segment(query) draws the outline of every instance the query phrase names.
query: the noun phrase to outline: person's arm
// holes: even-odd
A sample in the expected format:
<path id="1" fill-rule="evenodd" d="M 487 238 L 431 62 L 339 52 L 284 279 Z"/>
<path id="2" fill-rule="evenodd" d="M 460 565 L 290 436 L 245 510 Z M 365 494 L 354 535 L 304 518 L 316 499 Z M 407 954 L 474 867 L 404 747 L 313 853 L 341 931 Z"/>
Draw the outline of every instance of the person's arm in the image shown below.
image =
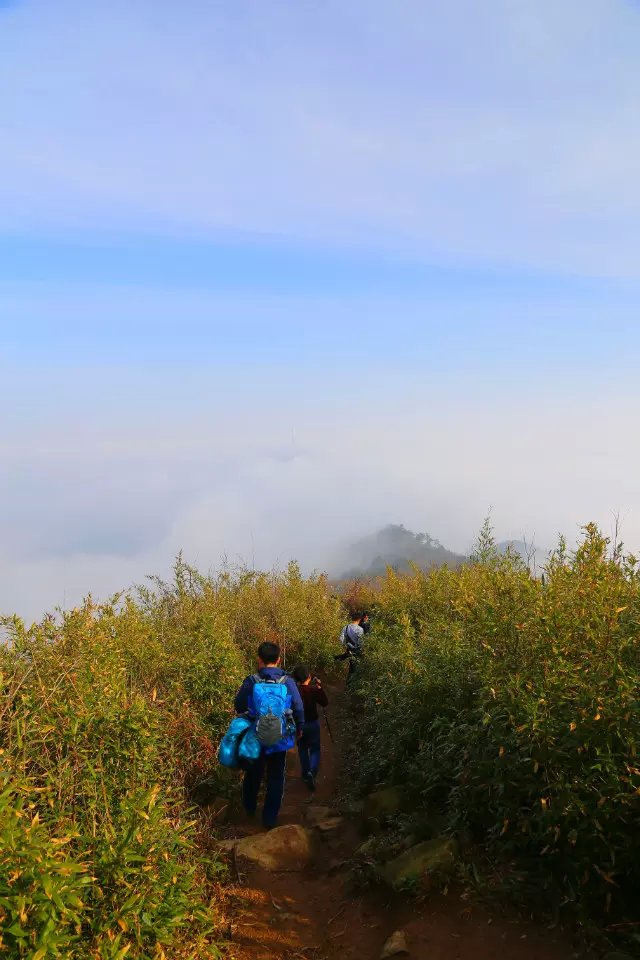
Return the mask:
<path id="1" fill-rule="evenodd" d="M 236 713 L 241 714 L 246 713 L 248 709 L 248 703 L 250 687 L 250 678 L 246 678 L 243 682 L 236 695 L 234 701 L 234 706 Z"/>
<path id="2" fill-rule="evenodd" d="M 328 698 L 326 693 L 321 685 L 315 685 L 315 697 L 317 704 L 323 707 L 328 706 Z"/>
<path id="3" fill-rule="evenodd" d="M 305 718 L 303 702 L 297 685 L 293 679 L 288 678 L 286 682 L 292 699 L 292 703 L 291 708 L 295 722 L 299 729 L 303 726 Z"/>

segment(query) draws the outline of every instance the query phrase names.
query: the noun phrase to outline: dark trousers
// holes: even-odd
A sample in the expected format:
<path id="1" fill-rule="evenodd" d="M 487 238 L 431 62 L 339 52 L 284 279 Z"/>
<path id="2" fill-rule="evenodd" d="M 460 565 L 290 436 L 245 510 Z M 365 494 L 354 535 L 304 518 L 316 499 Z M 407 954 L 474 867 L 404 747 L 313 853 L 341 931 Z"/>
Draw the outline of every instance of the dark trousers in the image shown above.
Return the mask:
<path id="1" fill-rule="evenodd" d="M 347 659 L 349 660 L 349 665 L 347 677 L 347 685 L 351 682 L 357 670 L 357 661 L 362 659 L 362 653 L 358 651 L 348 651 L 342 654 L 334 656 L 334 661 L 343 661 Z"/>
<path id="2" fill-rule="evenodd" d="M 298 751 L 301 765 L 302 775 L 304 778 L 311 772 L 314 776 L 317 774 L 320 762 L 321 748 L 320 720 L 305 722 L 302 736 L 298 743 Z"/>
<path id="3" fill-rule="evenodd" d="M 353 679 L 354 676 L 357 671 L 357 660 L 362 656 L 358 654 L 349 658 L 349 667 L 347 677 L 347 683 L 350 683 Z"/>
<path id="4" fill-rule="evenodd" d="M 286 762 L 286 751 L 279 751 L 267 755 L 262 754 L 259 759 L 249 765 L 245 771 L 242 789 L 242 798 L 244 807 L 248 814 L 252 815 L 256 812 L 258 797 L 263 777 L 266 769 L 266 789 L 262 815 L 264 827 L 272 827 L 276 824 L 283 798 L 285 782 Z"/>

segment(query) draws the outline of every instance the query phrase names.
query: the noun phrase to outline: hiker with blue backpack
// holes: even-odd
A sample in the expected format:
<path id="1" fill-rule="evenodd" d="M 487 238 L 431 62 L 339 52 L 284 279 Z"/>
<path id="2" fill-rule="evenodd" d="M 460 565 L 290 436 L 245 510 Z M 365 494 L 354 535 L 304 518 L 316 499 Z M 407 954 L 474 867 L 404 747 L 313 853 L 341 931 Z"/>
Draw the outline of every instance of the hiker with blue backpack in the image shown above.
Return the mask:
<path id="1" fill-rule="evenodd" d="M 260 747 L 259 755 L 254 760 L 246 762 L 242 791 L 243 806 L 249 816 L 255 815 L 261 784 L 266 770 L 266 791 L 262 814 L 262 821 L 265 828 L 270 829 L 276 825 L 284 793 L 287 751 L 294 747 L 304 725 L 304 708 L 296 682 L 280 668 L 280 650 L 277 644 L 265 641 L 258 649 L 258 672 L 245 679 L 235 697 L 234 706 L 237 714 L 245 716 L 251 723 Z"/>

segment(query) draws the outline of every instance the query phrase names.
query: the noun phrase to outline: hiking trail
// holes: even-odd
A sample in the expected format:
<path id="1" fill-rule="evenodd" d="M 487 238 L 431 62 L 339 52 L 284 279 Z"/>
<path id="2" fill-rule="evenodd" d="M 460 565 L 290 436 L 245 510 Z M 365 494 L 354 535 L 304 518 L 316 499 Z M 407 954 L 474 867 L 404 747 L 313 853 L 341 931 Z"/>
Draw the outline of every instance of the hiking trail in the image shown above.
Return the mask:
<path id="1" fill-rule="evenodd" d="M 417 900 L 377 888 L 354 893 L 348 877 L 356 848 L 364 841 L 358 817 L 343 816 L 338 823 L 318 836 L 313 864 L 298 872 L 270 872 L 234 856 L 231 867 L 236 879 L 228 889 L 230 954 L 236 960 L 365 960 L 378 960 L 389 937 L 396 931 L 404 931 L 409 960 L 568 960 L 573 957 L 585 957 L 564 933 L 515 918 L 493 913 L 466 895 L 462 886 L 452 884 L 447 895 L 435 892 Z M 316 792 L 312 795 L 301 781 L 297 755 L 293 750 L 287 757 L 287 783 L 279 825 L 294 824 L 310 827 L 309 808 L 327 807 L 338 817 L 337 789 L 340 764 L 340 739 L 344 735 L 346 695 L 341 684 L 326 684 L 330 700 L 330 717 L 336 744 L 332 744 L 323 723 L 322 764 Z M 242 838 L 263 832 L 260 826 L 239 814 L 226 830 L 227 838 Z"/>

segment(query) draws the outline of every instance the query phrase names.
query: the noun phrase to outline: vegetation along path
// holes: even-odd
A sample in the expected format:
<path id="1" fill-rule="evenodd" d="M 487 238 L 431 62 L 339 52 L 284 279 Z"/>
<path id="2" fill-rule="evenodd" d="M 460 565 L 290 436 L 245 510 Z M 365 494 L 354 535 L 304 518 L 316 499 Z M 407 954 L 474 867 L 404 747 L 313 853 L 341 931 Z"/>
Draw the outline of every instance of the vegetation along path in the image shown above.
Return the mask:
<path id="1" fill-rule="evenodd" d="M 230 827 L 224 844 L 236 879 L 231 889 L 230 951 L 235 960 L 275 960 L 282 957 L 303 960 L 329 960 L 337 956 L 357 960 L 406 955 L 424 960 L 562 960 L 585 955 L 559 933 L 515 918 L 493 915 L 474 901 L 461 885 L 451 885 L 447 892 L 424 890 L 411 897 L 393 892 L 381 885 L 357 883 L 361 871 L 366 871 L 366 848 L 361 854 L 363 817 L 357 806 L 340 800 L 340 742 L 347 733 L 346 693 L 335 685 L 330 691 L 332 703 L 331 714 L 337 742 L 333 745 L 324 731 L 322 777 L 312 798 L 300 778 L 295 754 L 288 756 L 288 783 L 279 828 L 268 834 L 239 815 Z"/>

